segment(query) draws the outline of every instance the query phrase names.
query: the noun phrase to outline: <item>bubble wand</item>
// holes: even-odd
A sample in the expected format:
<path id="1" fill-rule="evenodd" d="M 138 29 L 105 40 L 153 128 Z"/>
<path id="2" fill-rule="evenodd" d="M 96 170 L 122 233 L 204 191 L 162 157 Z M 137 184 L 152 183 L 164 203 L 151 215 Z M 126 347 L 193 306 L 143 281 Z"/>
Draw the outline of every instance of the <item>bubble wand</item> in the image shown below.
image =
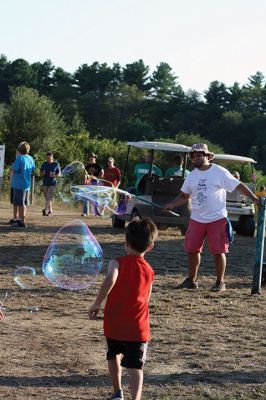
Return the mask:
<path id="1" fill-rule="evenodd" d="M 71 193 L 76 196 L 84 199 L 85 198 L 93 203 L 92 196 L 92 195 L 96 195 L 102 194 L 111 199 L 112 194 L 118 193 L 130 198 L 137 198 L 143 202 L 151 205 L 160 209 L 163 209 L 163 206 L 160 204 L 146 199 L 141 196 L 137 195 L 135 195 L 124 190 L 119 189 L 114 187 L 99 186 L 89 185 L 75 185 L 70 188 Z M 165 212 L 168 212 L 173 215 L 177 217 L 180 217 L 180 215 L 170 210 L 165 210 Z"/>

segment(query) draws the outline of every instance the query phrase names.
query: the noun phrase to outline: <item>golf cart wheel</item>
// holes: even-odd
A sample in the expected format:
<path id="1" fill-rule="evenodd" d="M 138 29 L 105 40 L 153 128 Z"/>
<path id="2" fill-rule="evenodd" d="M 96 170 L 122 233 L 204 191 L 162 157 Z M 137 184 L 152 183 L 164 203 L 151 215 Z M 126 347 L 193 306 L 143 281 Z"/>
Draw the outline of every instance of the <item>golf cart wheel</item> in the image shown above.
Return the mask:
<path id="1" fill-rule="evenodd" d="M 247 236 L 254 237 L 255 233 L 256 226 L 254 216 L 240 216 L 239 220 L 239 224 L 237 229 L 237 233 L 243 236 Z"/>
<path id="2" fill-rule="evenodd" d="M 117 215 L 113 215 L 112 218 L 112 227 L 115 228 L 124 228 L 125 226 L 125 221 L 121 219 L 118 218 Z"/>

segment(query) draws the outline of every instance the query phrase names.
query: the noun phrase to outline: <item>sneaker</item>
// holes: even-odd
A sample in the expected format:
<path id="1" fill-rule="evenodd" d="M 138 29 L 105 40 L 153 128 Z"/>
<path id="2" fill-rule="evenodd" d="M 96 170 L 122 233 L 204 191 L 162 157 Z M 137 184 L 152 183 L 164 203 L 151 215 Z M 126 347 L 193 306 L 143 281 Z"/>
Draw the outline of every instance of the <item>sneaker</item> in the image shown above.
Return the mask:
<path id="1" fill-rule="evenodd" d="M 225 283 L 220 281 L 216 281 L 215 285 L 210 289 L 214 292 L 221 292 L 226 290 L 226 288 Z"/>
<path id="2" fill-rule="evenodd" d="M 14 220 L 11 224 L 10 222 L 10 226 L 13 227 L 18 227 L 20 222 L 22 221 L 19 220 Z"/>
<path id="3" fill-rule="evenodd" d="M 82 213 L 81 216 L 83 217 L 87 217 L 89 215 L 85 213 Z"/>
<path id="4" fill-rule="evenodd" d="M 18 220 L 17 219 L 13 219 L 13 218 L 8 222 L 8 226 L 9 225 L 17 224 Z"/>
<path id="5" fill-rule="evenodd" d="M 192 280 L 192 279 L 188 277 L 188 278 L 185 279 L 182 283 L 177 286 L 177 289 L 199 289 L 199 286 L 197 282 Z"/>
<path id="6" fill-rule="evenodd" d="M 45 216 L 46 216 L 46 210 L 44 208 L 42 211 L 42 215 Z"/>
<path id="7" fill-rule="evenodd" d="M 110 400 L 122 400 L 124 399 L 123 395 L 123 391 L 121 390 L 119 390 L 115 393 L 114 393 Z"/>
<path id="8" fill-rule="evenodd" d="M 27 225 L 24 223 L 23 223 L 19 220 L 16 226 L 19 227 L 27 228 Z"/>

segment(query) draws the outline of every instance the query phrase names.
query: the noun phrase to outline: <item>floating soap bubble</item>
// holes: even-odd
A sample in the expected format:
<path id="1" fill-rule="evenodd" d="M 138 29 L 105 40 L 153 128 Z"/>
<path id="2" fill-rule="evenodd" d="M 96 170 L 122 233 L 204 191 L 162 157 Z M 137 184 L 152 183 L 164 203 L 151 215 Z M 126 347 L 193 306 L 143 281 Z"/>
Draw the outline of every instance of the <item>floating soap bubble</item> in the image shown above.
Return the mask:
<path id="1" fill-rule="evenodd" d="M 66 166 L 62 171 L 62 177 L 67 178 L 68 178 L 72 181 L 80 182 L 80 181 L 84 176 L 86 174 L 86 170 L 84 165 L 82 162 L 78 161 L 73 161 L 73 162 Z"/>
<path id="2" fill-rule="evenodd" d="M 39 311 L 39 307 L 37 306 L 29 306 L 28 308 L 28 312 L 32 313 L 37 312 Z"/>
<path id="3" fill-rule="evenodd" d="M 36 286 L 37 280 L 36 272 L 34 268 L 29 266 L 16 266 L 15 270 L 14 271 L 14 280 L 18 285 L 24 289 L 32 289 Z"/>
<path id="4" fill-rule="evenodd" d="M 62 178 L 58 187 L 59 198 L 66 203 L 73 203 L 77 201 L 81 201 L 86 202 L 90 201 L 93 205 L 93 211 L 96 216 L 107 216 L 106 211 L 110 211 L 117 208 L 117 196 L 113 195 L 116 193 L 111 182 L 103 179 L 92 179 L 92 176 L 88 174 L 84 165 L 84 164 L 79 161 L 74 161 L 62 170 Z M 93 198 L 88 199 L 88 197 L 83 190 L 73 191 L 72 192 L 71 187 L 80 185 L 92 186 Z M 112 189 L 102 193 L 101 187 Z M 95 189 L 99 186 L 99 190 Z"/>
<path id="5" fill-rule="evenodd" d="M 76 185 L 71 187 L 71 192 L 75 198 L 79 199 L 83 201 L 89 201 L 97 208 L 99 215 L 108 212 L 108 211 L 115 214 L 120 215 L 124 214 L 126 209 L 126 205 L 128 200 L 131 196 L 131 194 L 127 192 L 117 188 L 108 186 L 100 185 Z"/>
<path id="6" fill-rule="evenodd" d="M 79 199 L 72 195 L 70 190 L 71 186 L 81 184 L 85 182 L 87 174 L 85 167 L 83 163 L 79 161 L 74 161 L 62 169 L 62 176 L 58 183 L 57 188 L 57 192 L 58 196 L 63 202 L 68 203 L 73 203 Z"/>
<path id="7" fill-rule="evenodd" d="M 103 265 L 103 255 L 102 250 L 98 242 L 89 229 L 86 224 L 79 220 L 75 220 L 60 229 L 56 234 L 45 255 L 42 266 L 44 274 L 49 281 L 55 285 L 64 289 L 75 290 L 86 289 L 92 285 Z"/>

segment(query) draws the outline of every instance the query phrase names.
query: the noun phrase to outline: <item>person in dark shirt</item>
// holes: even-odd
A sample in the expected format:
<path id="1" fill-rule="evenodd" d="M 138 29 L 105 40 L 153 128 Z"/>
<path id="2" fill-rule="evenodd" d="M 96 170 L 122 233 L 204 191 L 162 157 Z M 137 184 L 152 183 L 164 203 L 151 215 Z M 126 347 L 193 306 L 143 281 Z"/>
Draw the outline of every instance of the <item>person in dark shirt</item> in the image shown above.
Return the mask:
<path id="1" fill-rule="evenodd" d="M 102 166 L 96 161 L 97 159 L 97 155 L 92 152 L 88 154 L 88 162 L 85 168 L 89 177 L 87 177 L 91 179 L 91 181 L 97 181 L 97 177 L 99 179 L 103 178 L 104 174 L 104 172 Z"/>
<path id="2" fill-rule="evenodd" d="M 52 213 L 52 200 L 54 191 L 57 183 L 56 178 L 61 176 L 61 171 L 60 166 L 58 162 L 54 160 L 54 155 L 50 152 L 46 152 L 46 161 L 42 164 L 41 169 L 41 174 L 43 178 L 43 191 L 45 199 L 45 205 L 42 211 L 43 216 L 50 216 Z"/>
<path id="3" fill-rule="evenodd" d="M 98 179 L 102 179 L 104 175 L 104 171 L 101 165 L 102 164 L 97 163 L 97 158 L 98 158 L 96 154 L 92 152 L 91 151 L 88 155 L 88 162 L 85 167 L 87 175 L 86 180 L 87 184 L 97 185 L 98 183 Z M 83 211 L 81 215 L 85 217 L 89 215 L 89 202 L 85 201 L 83 201 Z M 98 207 L 94 204 L 93 209 L 95 215 L 99 215 Z"/>

